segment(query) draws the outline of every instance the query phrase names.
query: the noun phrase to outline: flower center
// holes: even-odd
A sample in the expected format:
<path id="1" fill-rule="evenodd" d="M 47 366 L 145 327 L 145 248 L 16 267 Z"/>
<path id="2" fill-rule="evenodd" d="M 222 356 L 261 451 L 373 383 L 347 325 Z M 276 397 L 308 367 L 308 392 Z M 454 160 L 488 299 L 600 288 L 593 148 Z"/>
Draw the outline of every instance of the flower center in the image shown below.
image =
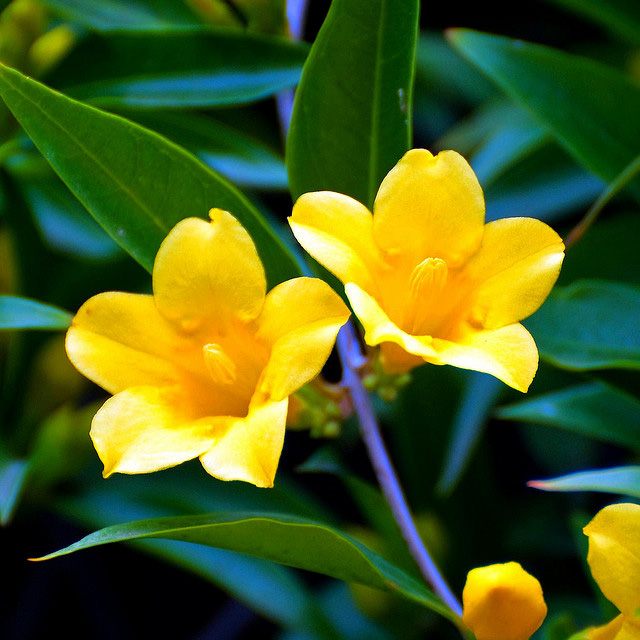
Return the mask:
<path id="1" fill-rule="evenodd" d="M 231 385 L 236 379 L 237 375 L 236 366 L 233 361 L 220 345 L 215 343 L 211 343 L 203 346 L 203 354 L 206 366 L 214 381 L 222 385 Z"/>
<path id="2" fill-rule="evenodd" d="M 439 258 L 428 257 L 414 268 L 410 278 L 410 285 L 411 291 L 414 297 L 423 297 L 430 294 L 432 295 L 441 291 L 446 283 L 448 274 L 448 270 L 446 262 Z"/>

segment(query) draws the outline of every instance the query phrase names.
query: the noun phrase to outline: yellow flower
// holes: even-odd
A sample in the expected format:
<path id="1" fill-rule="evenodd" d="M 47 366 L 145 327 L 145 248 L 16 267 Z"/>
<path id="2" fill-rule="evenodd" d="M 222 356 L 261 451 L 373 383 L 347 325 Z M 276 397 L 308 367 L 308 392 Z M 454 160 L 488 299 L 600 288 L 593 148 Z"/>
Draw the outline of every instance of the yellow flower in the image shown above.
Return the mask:
<path id="1" fill-rule="evenodd" d="M 539 308 L 556 281 L 563 258 L 564 246 L 559 236 L 543 222 L 528 218 L 508 218 L 484 224 L 484 201 L 481 188 L 469 164 L 456 152 L 446 150 L 434 157 L 427 150 L 417 149 L 409 151 L 384 179 L 376 196 L 373 215 L 361 204 L 347 196 L 331 192 L 306 193 L 297 200 L 290 221 L 295 236 L 305 249 L 342 281 L 353 309 L 365 328 L 365 340 L 370 346 L 381 345 L 382 364 L 388 372 L 405 372 L 424 361 L 435 364 L 447 364 L 492 374 L 518 390 L 526 392 L 536 372 L 538 360 L 536 344 L 520 322 Z"/>
<path id="2" fill-rule="evenodd" d="M 90 435 L 105 467 L 104 474 L 153 472 L 198 457 L 209 474 L 224 480 L 244 480 L 259 486 L 272 486 L 283 443 L 289 395 L 318 374 L 331 351 L 337 332 L 350 315 L 345 305 L 326 283 L 314 278 L 297 278 L 280 284 L 266 294 L 265 272 L 250 236 L 230 213 L 213 209 L 210 223 L 193 217 L 182 221 L 167 235 L 156 256 L 153 273 L 153 296 L 111 292 L 94 296 L 79 309 L 65 341 L 70 361 L 86 376 L 113 395 L 94 416 Z"/>
<path id="3" fill-rule="evenodd" d="M 547 613 L 547 609 L 539 581 L 528 573 L 516 561 L 503 564 L 496 564 L 474 569 L 469 572 L 463 592 L 463 621 L 475 635 L 477 640 L 527 640 L 540 627 Z"/>
<path id="4" fill-rule="evenodd" d="M 583 530 L 589 539 L 588 562 L 594 579 L 604 594 L 622 613 L 606 625 L 586 630 L 584 637 L 590 640 L 640 640 L 640 506 L 629 503 L 609 505 L 601 510 Z"/>

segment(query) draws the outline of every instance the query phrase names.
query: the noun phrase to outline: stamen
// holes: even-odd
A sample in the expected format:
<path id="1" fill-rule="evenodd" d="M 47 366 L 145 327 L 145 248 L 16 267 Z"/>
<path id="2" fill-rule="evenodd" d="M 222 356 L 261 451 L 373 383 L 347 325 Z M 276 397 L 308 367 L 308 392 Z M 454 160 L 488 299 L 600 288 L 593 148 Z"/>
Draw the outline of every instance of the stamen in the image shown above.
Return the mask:
<path id="1" fill-rule="evenodd" d="M 415 297 L 421 297 L 429 293 L 437 293 L 443 288 L 446 282 L 448 274 L 448 270 L 446 262 L 442 259 L 429 257 L 424 260 L 414 268 L 410 280 L 410 285 L 412 293 Z"/>
<path id="2" fill-rule="evenodd" d="M 208 370 L 214 381 L 220 384 L 227 385 L 232 384 L 236 379 L 236 367 L 234 363 L 219 344 L 211 343 L 203 346 L 203 356 Z"/>

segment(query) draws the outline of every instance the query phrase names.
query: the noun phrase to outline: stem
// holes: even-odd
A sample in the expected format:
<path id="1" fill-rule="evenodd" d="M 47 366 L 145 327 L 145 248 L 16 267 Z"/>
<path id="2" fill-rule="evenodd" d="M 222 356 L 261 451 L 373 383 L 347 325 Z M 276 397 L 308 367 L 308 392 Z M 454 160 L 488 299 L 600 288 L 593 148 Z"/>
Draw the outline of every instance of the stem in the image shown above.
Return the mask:
<path id="1" fill-rule="evenodd" d="M 433 561 L 419 534 L 403 491 L 383 440 L 370 399 L 357 371 L 362 362 L 362 356 L 353 325 L 349 321 L 338 334 L 337 345 L 344 368 L 343 381 L 349 390 L 360 425 L 363 439 L 379 483 L 409 549 L 425 579 L 435 592 L 457 617 L 462 617 L 461 605 L 449 587 Z"/>
<path id="2" fill-rule="evenodd" d="M 601 194 L 584 216 L 569 233 L 565 241 L 565 246 L 567 250 L 572 246 L 582 237 L 595 221 L 602 210 L 606 205 L 634 176 L 640 172 L 640 155 L 631 162 Z"/>

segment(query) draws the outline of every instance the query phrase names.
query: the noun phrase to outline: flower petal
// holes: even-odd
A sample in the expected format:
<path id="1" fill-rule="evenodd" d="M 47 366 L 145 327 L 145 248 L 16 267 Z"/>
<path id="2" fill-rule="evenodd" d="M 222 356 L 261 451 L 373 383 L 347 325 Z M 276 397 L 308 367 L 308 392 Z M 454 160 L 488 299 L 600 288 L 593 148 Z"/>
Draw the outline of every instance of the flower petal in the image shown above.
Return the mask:
<path id="1" fill-rule="evenodd" d="M 385 342 L 392 342 L 398 345 L 411 354 L 423 357 L 433 357 L 437 355 L 432 345 L 433 339 L 429 336 L 413 336 L 405 332 L 392 322 L 373 297 L 351 282 L 345 285 L 345 290 L 354 311 L 365 329 L 365 342 L 372 347 Z"/>
<path id="2" fill-rule="evenodd" d="M 366 290 L 375 291 L 375 274 L 382 266 L 381 256 L 373 238 L 373 222 L 372 215 L 364 205 L 345 195 L 327 191 L 303 194 L 295 204 L 289 222 L 296 238 L 306 251 L 344 283 L 354 282 Z"/>
<path id="3" fill-rule="evenodd" d="M 515 324 L 495 330 L 479 332 L 470 332 L 455 342 L 439 339 L 433 339 L 433 346 L 437 354 L 435 358 L 425 358 L 426 361 L 436 364 L 446 364 L 491 374 L 517 390 L 526 392 L 532 381 L 538 367 L 538 353 L 534 340 L 526 329 L 521 324 Z"/>
<path id="4" fill-rule="evenodd" d="M 423 149 L 413 149 L 405 154 L 395 167 L 387 174 L 380 187 L 374 205 L 374 237 L 380 249 L 396 254 L 409 254 L 415 266 L 428 257 L 440 258 L 446 261 L 450 268 L 460 266 L 464 260 L 479 248 L 482 237 L 485 210 L 482 190 L 473 171 L 464 158 L 454 151 L 444 151 L 435 156 Z"/>
<path id="5" fill-rule="evenodd" d="M 624 624 L 625 617 L 621 614 L 605 625 L 590 628 L 584 631 L 584 636 L 585 640 L 616 640 Z"/>
<path id="6" fill-rule="evenodd" d="M 539 220 L 530 218 L 506 218 L 486 224 L 481 248 L 468 265 L 465 274 L 475 282 L 475 302 L 471 317 L 486 329 L 494 329 L 518 322 L 535 312 L 545 300 L 557 279 L 564 256 L 564 243 L 553 229 Z"/>
<path id="7" fill-rule="evenodd" d="M 213 445 L 200 459 L 206 471 L 213 476 L 223 480 L 241 480 L 249 482 L 259 487 L 272 487 L 284 441 L 288 399 L 277 402 L 255 403 L 250 407 L 248 417 L 229 420 L 226 430 L 217 437 Z M 204 418 L 201 422 L 208 422 Z"/>
<path id="8" fill-rule="evenodd" d="M 119 393 L 106 401 L 94 417 L 90 434 L 98 454 L 104 465 L 105 478 L 115 472 L 126 473 L 142 473 L 155 471 L 173 466 L 196 457 L 209 449 L 214 441 L 214 431 L 211 425 L 196 421 L 188 403 L 183 400 L 175 390 L 170 388 L 136 387 Z"/>
<path id="9" fill-rule="evenodd" d="M 153 275 L 153 287 L 157 307 L 164 317 L 178 324 L 185 332 L 194 331 L 213 322 L 216 327 L 223 331 L 226 323 L 235 319 L 244 321 L 256 318 L 262 307 L 266 290 L 266 282 L 264 270 L 251 237 L 233 216 L 219 209 L 212 209 L 210 215 L 212 219 L 209 223 L 197 218 L 188 218 L 177 224 L 162 243 L 155 260 Z"/>
<path id="10" fill-rule="evenodd" d="M 628 503 L 609 505 L 601 510 L 583 531 L 589 538 L 588 562 L 594 579 L 604 594 L 621 612 L 630 617 L 634 616 L 640 608 L 640 505 Z"/>
<path id="11" fill-rule="evenodd" d="M 89 299 L 80 309 L 74 318 L 66 338 L 66 348 L 69 359 L 81 373 L 111 393 L 117 393 L 131 386 L 150 385 L 165 386 L 176 383 L 181 374 L 171 358 L 172 348 L 178 339 L 172 327 L 158 312 L 151 296 L 112 292 L 100 294 Z"/>
<path id="12" fill-rule="evenodd" d="M 528 640 L 541 625 L 547 613 L 547 609 L 539 581 L 527 572 L 516 561 L 472 569 L 468 574 L 463 593 L 463 621 L 473 632 L 477 640 Z"/>
<path id="13" fill-rule="evenodd" d="M 339 296 L 321 279 L 304 277 L 290 280 L 278 285 L 267 294 L 262 313 L 258 320 L 258 336 L 271 346 L 271 354 L 260 389 L 275 400 L 282 400 L 319 374 L 330 354 L 340 327 L 348 320 L 350 312 Z"/>

